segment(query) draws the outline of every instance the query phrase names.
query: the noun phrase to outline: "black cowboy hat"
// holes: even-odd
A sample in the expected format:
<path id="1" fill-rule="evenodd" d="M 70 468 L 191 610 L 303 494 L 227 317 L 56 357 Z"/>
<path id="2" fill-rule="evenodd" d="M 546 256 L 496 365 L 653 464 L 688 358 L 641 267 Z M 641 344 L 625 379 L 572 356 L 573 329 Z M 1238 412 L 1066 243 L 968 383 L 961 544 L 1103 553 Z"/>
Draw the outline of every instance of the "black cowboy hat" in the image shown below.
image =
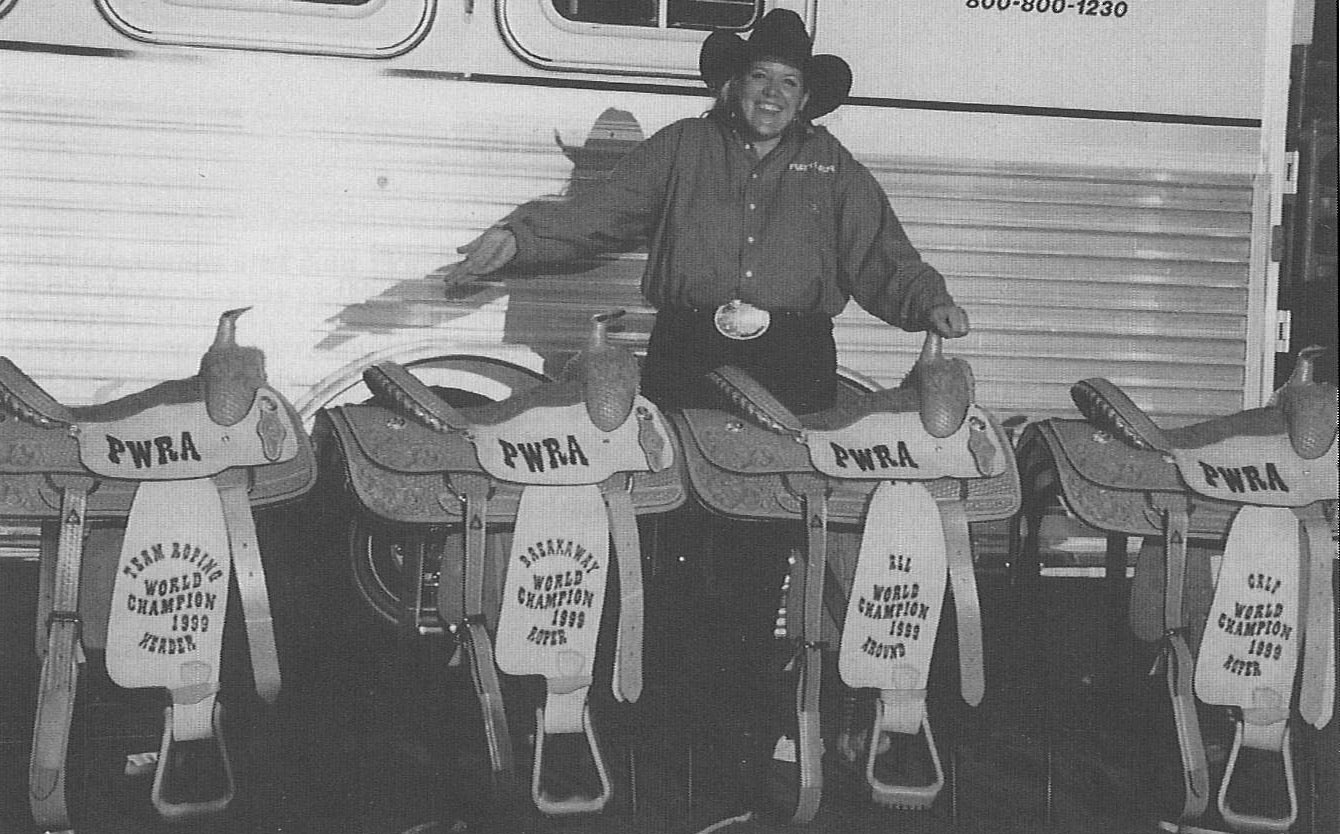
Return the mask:
<path id="1" fill-rule="evenodd" d="M 711 90 L 718 91 L 725 82 L 736 76 L 754 61 L 768 59 L 777 60 L 802 71 L 809 99 L 801 115 L 811 119 L 826 115 L 843 103 L 852 86 L 852 74 L 849 64 L 837 55 L 812 55 L 812 42 L 801 18 L 793 10 L 777 9 L 766 14 L 754 28 L 747 41 L 733 32 L 714 31 L 704 40 L 699 59 L 700 75 Z"/>

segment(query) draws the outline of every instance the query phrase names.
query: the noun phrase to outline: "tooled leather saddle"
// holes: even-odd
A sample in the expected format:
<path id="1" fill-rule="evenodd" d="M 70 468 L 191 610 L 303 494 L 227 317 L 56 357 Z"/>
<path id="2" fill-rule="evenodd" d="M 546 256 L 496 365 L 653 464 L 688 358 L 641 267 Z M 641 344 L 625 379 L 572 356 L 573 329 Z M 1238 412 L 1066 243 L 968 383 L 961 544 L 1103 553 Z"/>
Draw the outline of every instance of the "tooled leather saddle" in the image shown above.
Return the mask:
<path id="1" fill-rule="evenodd" d="M 613 793 L 587 702 L 609 561 L 618 567 L 619 615 L 613 684 L 616 699 L 635 702 L 640 695 L 643 597 L 636 515 L 671 511 L 683 503 L 684 492 L 670 428 L 654 405 L 638 394 L 637 364 L 631 353 L 606 341 L 606 328 L 621 312 L 594 317 L 590 342 L 558 379 L 522 390 L 498 402 L 456 409 L 400 366 L 383 362 L 364 373 L 375 402 L 327 409 L 318 416 L 318 433 L 329 437 L 360 511 L 398 529 L 444 526 L 454 531 L 440 557 L 436 589 L 423 577 L 423 565 L 408 580 L 416 601 L 405 615 L 420 618 L 429 605 L 464 650 L 479 699 L 495 785 L 507 789 L 515 780 L 516 763 L 497 671 L 546 677 L 548 696 L 537 717 L 530 797 L 545 815 L 599 812 Z M 582 737 L 601 784 L 594 794 L 560 797 L 546 763 L 545 742 L 558 734 Z"/>
<path id="2" fill-rule="evenodd" d="M 808 822 L 816 813 L 822 792 L 819 698 L 826 572 L 832 574 L 830 613 L 843 624 L 839 668 L 849 686 L 880 694 L 869 725 L 838 741 L 845 757 L 861 770 L 876 802 L 908 808 L 929 808 L 944 781 L 925 711 L 925 676 L 948 575 L 957 601 L 964 695 L 974 705 L 982 698 L 981 635 L 968 522 L 1007 518 L 1018 510 L 1020 494 L 1012 447 L 993 417 L 974 403 L 971 373 L 965 362 L 943 358 L 939 336 L 928 336 L 920 359 L 901 387 L 853 395 L 830 410 L 797 417 L 742 371 L 724 366 L 710 375 L 737 406 L 735 412 L 692 408 L 671 416 L 680 439 L 693 496 L 710 511 L 737 519 L 801 519 L 807 531 L 804 557 L 794 561 L 790 589 L 788 633 L 797 647 L 795 721 L 785 732 L 794 764 L 787 792 L 773 798 L 795 823 Z M 936 771 L 929 785 L 886 783 L 876 762 L 886 732 L 915 736 L 922 731 Z"/>
<path id="3" fill-rule="evenodd" d="M 196 377 L 165 382 L 109 403 L 67 407 L 53 398 L 7 358 L 0 357 L 0 518 L 12 523 L 40 523 L 42 544 L 36 651 L 43 657 L 30 770 L 30 804 L 36 824 L 45 831 L 67 829 L 66 756 L 78 677 L 86 649 L 104 649 L 111 680 L 127 688 L 162 687 L 170 694 L 152 790 L 152 803 L 165 819 L 180 819 L 223 810 L 234 796 L 233 772 L 220 731 L 219 660 L 231 576 L 237 576 L 257 692 L 269 703 L 277 697 L 280 680 L 268 595 L 252 510 L 298 498 L 315 483 L 315 460 L 300 419 L 283 397 L 267 384 L 261 351 L 235 345 L 235 320 L 245 309 L 225 312 Z"/>
<path id="4" fill-rule="evenodd" d="M 1020 441 L 1020 457 L 1043 456 L 1052 463 L 1062 501 L 1080 520 L 1100 530 L 1145 537 L 1131 590 L 1130 620 L 1137 637 L 1163 644 L 1162 660 L 1177 730 L 1183 775 L 1182 821 L 1196 820 L 1208 810 L 1210 777 L 1195 701 L 1237 708 L 1235 739 L 1216 799 L 1220 815 L 1236 831 L 1286 831 L 1298 812 L 1288 725 L 1290 703 L 1296 692 L 1301 718 L 1319 728 L 1329 722 L 1334 698 L 1334 603 L 1332 597 L 1333 526 L 1337 493 L 1337 397 L 1335 385 L 1314 380 L 1314 364 L 1323 350 L 1311 347 L 1301 353 L 1293 375 L 1267 405 L 1169 430 L 1156 425 L 1117 385 L 1100 378 L 1081 380 L 1071 394 L 1086 421 L 1053 419 L 1029 426 Z M 1284 814 L 1244 810 L 1235 795 L 1235 766 L 1244 747 L 1278 759 L 1288 809 Z M 1208 539 L 1224 547 L 1223 562 L 1215 578 L 1205 553 L 1187 549 L 1190 539 Z M 1193 612 L 1188 600 L 1211 597 L 1213 602 Z"/>

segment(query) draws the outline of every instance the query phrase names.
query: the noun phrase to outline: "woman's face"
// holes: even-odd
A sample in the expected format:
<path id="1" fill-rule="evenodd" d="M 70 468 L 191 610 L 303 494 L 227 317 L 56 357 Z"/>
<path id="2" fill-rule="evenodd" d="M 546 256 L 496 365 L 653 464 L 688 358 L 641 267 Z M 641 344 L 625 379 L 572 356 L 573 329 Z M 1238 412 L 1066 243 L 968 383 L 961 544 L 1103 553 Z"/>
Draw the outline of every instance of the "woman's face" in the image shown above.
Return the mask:
<path id="1" fill-rule="evenodd" d="M 740 115 L 755 141 L 764 141 L 778 137 L 795 118 L 807 100 L 801 71 L 787 64 L 769 60 L 754 61 L 741 77 L 734 82 L 737 86 Z"/>

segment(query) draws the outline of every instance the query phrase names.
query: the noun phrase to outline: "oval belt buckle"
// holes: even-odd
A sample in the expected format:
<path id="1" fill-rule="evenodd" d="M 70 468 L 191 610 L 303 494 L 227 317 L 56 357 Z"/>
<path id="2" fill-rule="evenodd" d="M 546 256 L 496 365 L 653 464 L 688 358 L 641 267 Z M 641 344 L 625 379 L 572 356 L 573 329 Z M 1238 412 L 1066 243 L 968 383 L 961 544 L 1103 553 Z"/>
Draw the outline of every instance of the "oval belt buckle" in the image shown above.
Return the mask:
<path id="1" fill-rule="evenodd" d="M 734 299 L 716 308 L 714 315 L 714 324 L 718 332 L 730 339 L 739 340 L 751 340 L 764 334 L 770 326 L 770 313 L 738 299 Z"/>

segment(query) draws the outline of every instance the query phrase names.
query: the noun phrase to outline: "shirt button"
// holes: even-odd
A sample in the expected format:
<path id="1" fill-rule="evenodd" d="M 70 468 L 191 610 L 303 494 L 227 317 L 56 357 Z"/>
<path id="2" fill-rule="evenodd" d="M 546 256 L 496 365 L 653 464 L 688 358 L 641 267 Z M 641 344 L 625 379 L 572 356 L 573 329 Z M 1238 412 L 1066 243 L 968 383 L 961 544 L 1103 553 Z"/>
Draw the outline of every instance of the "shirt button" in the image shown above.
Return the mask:
<path id="1" fill-rule="evenodd" d="M 751 203 L 749 204 L 749 208 L 752 212 L 752 210 L 756 210 L 756 205 L 755 203 Z"/>
<path id="2" fill-rule="evenodd" d="M 750 245 L 751 244 L 755 243 L 755 237 L 753 236 L 749 236 L 747 237 L 747 241 Z"/>
<path id="3" fill-rule="evenodd" d="M 751 271 L 746 271 L 744 274 L 746 278 L 752 278 L 753 276 L 753 272 Z"/>
<path id="4" fill-rule="evenodd" d="M 751 179 L 758 179 L 759 175 L 756 173 L 751 173 Z"/>

